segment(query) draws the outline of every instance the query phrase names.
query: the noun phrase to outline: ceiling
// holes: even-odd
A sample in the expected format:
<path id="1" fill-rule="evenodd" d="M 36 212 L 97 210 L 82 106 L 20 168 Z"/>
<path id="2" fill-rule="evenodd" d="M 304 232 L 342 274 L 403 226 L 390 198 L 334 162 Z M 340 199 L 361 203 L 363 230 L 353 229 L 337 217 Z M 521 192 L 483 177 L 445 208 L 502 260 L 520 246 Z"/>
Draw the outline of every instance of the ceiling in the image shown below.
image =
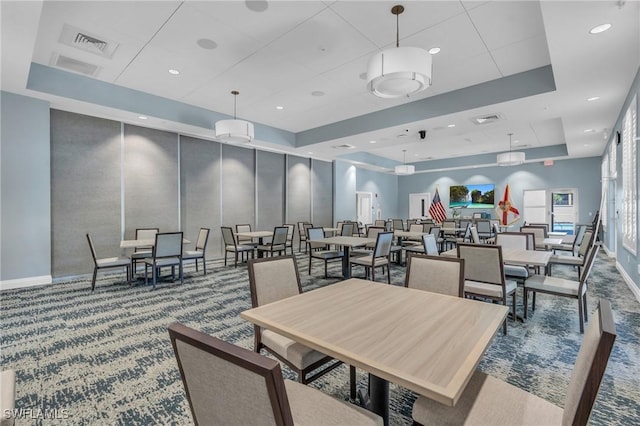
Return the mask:
<path id="1" fill-rule="evenodd" d="M 367 92 L 363 74 L 373 53 L 395 45 L 396 21 L 390 10 L 396 1 L 118 1 L 77 1 L 15 2 L 2 1 L 2 89 L 51 101 L 52 107 L 212 138 L 212 127 L 191 125 L 150 115 L 143 121 L 137 117 L 147 111 L 132 111 L 30 88 L 27 79 L 32 62 L 72 72 L 68 67 L 93 66 L 91 78 L 228 115 L 233 115 L 233 90 L 238 90 L 238 117 L 300 135 L 308 133 L 318 134 L 309 142 L 284 147 L 257 132 L 255 146 L 324 159 L 348 158 L 356 152 L 396 162 L 419 162 L 427 167 L 445 159 L 506 151 L 509 147 L 508 133 L 513 133 L 513 149 L 539 149 L 535 160 L 600 156 L 640 64 L 640 1 L 456 1 L 405 1 L 405 11 L 399 18 L 400 45 L 442 49 L 433 56 L 433 86 L 416 96 L 394 100 L 380 99 Z M 544 67 L 551 70 L 555 89 L 528 95 L 507 90 L 510 77 L 519 76 L 518 85 L 526 85 L 539 74 L 529 72 Z M 106 53 L 93 50 L 93 44 L 65 43 L 65 36 L 79 33 L 107 42 Z M 496 114 L 499 120 L 483 125 L 474 124 L 473 117 Z M 613 24 L 611 30 L 593 36 L 588 30 L 602 23 Z M 473 94 L 493 90 L 497 95 L 473 100 Z M 380 111 L 396 118 L 390 120 L 380 119 Z M 545 148 L 566 145 L 565 151 L 549 150 Z M 420 139 L 418 131 L 426 130 L 426 139 Z M 346 150 L 334 147 L 347 144 L 354 147 Z M 169 74 L 168 69 L 179 69 L 179 75 Z"/>

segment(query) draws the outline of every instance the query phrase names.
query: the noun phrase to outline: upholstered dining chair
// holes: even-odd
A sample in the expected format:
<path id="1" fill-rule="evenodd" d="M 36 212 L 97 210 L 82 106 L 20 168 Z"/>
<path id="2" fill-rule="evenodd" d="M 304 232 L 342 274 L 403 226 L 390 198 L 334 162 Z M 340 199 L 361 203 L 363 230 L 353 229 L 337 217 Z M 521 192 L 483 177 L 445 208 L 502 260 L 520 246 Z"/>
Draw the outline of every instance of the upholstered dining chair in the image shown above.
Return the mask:
<path id="1" fill-rule="evenodd" d="M 225 247 L 225 260 L 224 265 L 227 266 L 227 257 L 229 252 L 233 252 L 235 256 L 234 267 L 237 267 L 238 259 L 238 255 L 241 253 L 250 253 L 252 258 L 255 256 L 254 247 L 253 245 L 239 245 L 236 240 L 232 227 L 221 227 L 222 236 Z"/>
<path id="2" fill-rule="evenodd" d="M 524 284 L 524 306 L 525 320 L 528 315 L 528 305 L 529 293 L 533 291 L 532 310 L 535 310 L 535 297 L 536 293 L 544 293 L 556 296 L 566 297 L 578 300 L 579 327 L 581 334 L 584 330 L 584 322 L 588 321 L 587 296 L 587 280 L 591 271 L 594 262 L 601 245 L 592 245 L 586 255 L 586 262 L 581 270 L 579 282 L 578 281 L 543 275 L 535 275 L 526 280 Z"/>
<path id="3" fill-rule="evenodd" d="M 435 236 L 432 234 L 423 234 L 421 241 L 421 245 L 417 246 L 410 246 L 405 248 L 407 254 L 411 254 L 415 253 L 422 254 L 426 254 L 432 256 L 439 256 L 438 245 Z"/>
<path id="4" fill-rule="evenodd" d="M 464 293 L 464 260 L 462 259 L 427 255 L 413 254 L 407 259 L 407 271 L 405 281 L 405 287 L 417 289 L 459 297 L 463 297 Z"/>
<path id="5" fill-rule="evenodd" d="M 380 232 L 377 236 L 375 248 L 371 254 L 364 256 L 352 256 L 349 260 L 350 270 L 354 264 L 365 267 L 365 278 L 369 278 L 369 271 L 371 275 L 371 280 L 375 281 L 375 268 L 380 267 L 384 270 L 385 266 L 387 269 L 387 280 L 390 285 L 390 254 L 394 236 L 393 232 Z"/>
<path id="6" fill-rule="evenodd" d="M 578 271 L 578 279 L 580 279 L 581 270 L 586 262 L 586 255 L 589 249 L 593 244 L 594 234 L 590 231 L 586 231 L 583 236 L 581 243 L 578 250 L 577 256 L 569 255 L 555 254 L 550 257 L 548 267 L 548 275 L 552 275 L 552 265 L 567 265 L 577 267 Z"/>
<path id="7" fill-rule="evenodd" d="M 183 262 L 182 258 L 183 250 L 183 232 L 170 232 L 166 233 L 156 233 L 155 242 L 151 259 L 145 259 L 145 285 L 148 281 L 148 267 L 152 267 L 153 288 L 156 288 L 158 274 L 161 268 L 170 266 L 172 269 L 172 276 L 175 280 L 175 267 L 178 266 L 181 285 L 184 281 L 183 276 Z"/>
<path id="8" fill-rule="evenodd" d="M 131 255 L 131 276 L 133 277 L 136 273 L 136 267 L 138 262 L 142 262 L 146 259 L 152 257 L 152 246 L 140 246 L 135 248 L 133 253 Z M 137 228 L 135 231 L 135 240 L 155 240 L 155 235 L 159 232 L 159 228 Z"/>
<path id="9" fill-rule="evenodd" d="M 342 236 L 346 236 L 350 237 L 353 236 L 354 230 L 354 223 L 352 222 L 346 222 L 342 224 L 340 231 L 340 235 Z"/>
<path id="10" fill-rule="evenodd" d="M 97 258 L 93 242 L 89 234 L 87 232 L 86 236 L 90 249 L 92 257 L 94 263 L 94 267 L 91 286 L 91 290 L 94 292 L 98 269 L 102 269 L 125 268 L 127 280 L 129 284 L 132 274 L 130 269 L 131 263 L 131 259 L 128 257 L 119 257 Z"/>
<path id="11" fill-rule="evenodd" d="M 276 251 L 279 255 L 286 251 L 286 243 L 288 231 L 288 228 L 282 226 L 280 227 L 275 227 L 274 229 L 273 236 L 271 242 L 262 245 L 258 245 L 257 248 L 258 252 L 267 253 L 272 257 Z"/>
<path id="12" fill-rule="evenodd" d="M 496 245 L 500 245 L 504 249 L 528 250 L 528 239 L 526 233 L 512 232 L 503 232 L 496 235 L 495 240 Z M 504 271 L 506 276 L 522 283 L 529 277 L 529 268 L 521 265 L 514 265 L 504 264 Z"/>
<path id="13" fill-rule="evenodd" d="M 297 378 L 300 383 L 306 384 L 318 378 L 339 366 L 343 363 L 277 333 L 254 325 L 254 351 L 259 353 L 262 348 L 269 352 L 297 373 Z M 273 258 L 265 258 L 252 260 L 248 262 L 249 279 L 252 307 L 260 306 L 302 293 L 302 289 L 297 264 L 293 256 L 286 255 Z M 351 367 L 350 371 L 351 393 L 355 400 L 355 368 Z"/>
<path id="14" fill-rule="evenodd" d="M 208 238 L 210 232 L 210 228 L 200 228 L 196 242 L 195 246 L 195 250 L 188 250 L 184 251 L 183 256 L 183 261 L 188 260 L 195 260 L 196 273 L 198 270 L 198 260 L 202 258 L 203 268 L 203 275 L 206 275 L 206 259 L 205 257 Z"/>
<path id="15" fill-rule="evenodd" d="M 287 237 L 285 248 L 285 255 L 286 253 L 286 248 L 290 249 L 292 255 L 294 254 L 293 249 L 293 242 L 295 229 L 295 225 L 291 224 L 283 224 L 282 226 L 286 227 L 288 228 Z"/>
<path id="16" fill-rule="evenodd" d="M 328 262 L 332 260 L 340 260 L 344 255 L 343 251 L 331 250 L 327 244 L 322 243 L 312 242 L 314 240 L 319 240 L 324 238 L 324 232 L 323 228 L 309 228 L 308 231 L 309 241 L 306 243 L 310 246 L 308 247 L 309 255 L 309 267 L 308 273 L 311 274 L 312 262 L 313 259 L 319 259 L 324 261 L 324 275 L 326 279 L 328 276 Z"/>
<path id="17" fill-rule="evenodd" d="M 175 322 L 169 326 L 168 330 L 189 405 L 195 425 L 281 425 L 308 424 L 313 425 L 324 424 L 383 425 L 382 418 L 367 410 L 339 400 L 311 387 L 283 378 L 280 364 L 276 361 Z"/>
<path id="18" fill-rule="evenodd" d="M 474 225 L 469 228 L 471 236 L 471 241 L 476 244 L 480 244 L 481 242 L 477 229 Z"/>
<path id="19" fill-rule="evenodd" d="M 297 222 L 298 229 L 299 243 L 299 253 L 300 251 L 301 253 L 303 245 L 307 250 L 306 243 L 307 239 L 306 230 L 307 229 L 305 226 L 306 222 L 300 221 L 301 222 Z"/>
<path id="20" fill-rule="evenodd" d="M 387 223 L 386 220 L 382 220 L 378 219 L 374 221 L 374 226 L 377 227 L 381 227 L 385 229 L 386 231 L 386 227 Z"/>
<path id="21" fill-rule="evenodd" d="M 253 246 L 255 249 L 258 245 L 258 243 L 254 241 L 251 237 L 236 236 L 237 244 L 241 246 Z M 237 233 L 244 232 L 252 232 L 252 228 L 251 224 L 236 224 L 235 227 Z M 244 261 L 244 257 L 245 251 L 241 251 L 241 260 Z M 248 252 L 247 255 L 248 257 Z"/>
<path id="22" fill-rule="evenodd" d="M 473 425 L 494 424 L 532 426 L 543 425 L 587 425 L 616 337 L 616 329 L 610 303 L 602 299 L 585 335 L 570 377 L 563 408 L 559 407 L 539 397 L 506 382 L 476 370 L 456 405 L 452 407 L 444 405 L 420 395 L 414 403 L 412 415 L 415 425 Z"/>
<path id="23" fill-rule="evenodd" d="M 461 243 L 457 247 L 458 258 L 465 260 L 465 282 L 464 287 L 465 295 L 489 300 L 496 302 L 500 302 L 507 307 L 507 297 L 512 296 L 513 318 L 515 321 L 516 315 L 516 295 L 517 283 L 512 280 L 507 280 L 505 277 L 502 253 L 502 247 L 498 245 L 476 244 Z M 503 326 L 503 333 L 507 335 L 507 320 L 505 319 Z"/>
<path id="24" fill-rule="evenodd" d="M 584 237 L 584 235 L 587 229 L 587 225 L 577 225 L 575 237 L 571 243 L 564 243 L 557 245 L 551 246 L 555 255 L 559 251 L 563 251 L 568 252 L 575 257 L 577 251 L 578 251 Z"/>
<path id="25" fill-rule="evenodd" d="M 535 238 L 535 250 L 546 250 L 546 247 L 543 241 L 547 236 L 547 227 L 538 225 L 528 225 L 520 227 L 520 232 L 524 232 L 533 233 Z"/>
<path id="26" fill-rule="evenodd" d="M 421 237 L 411 238 L 411 237 L 402 241 L 402 246 L 410 246 L 415 245 L 419 246 L 422 245 L 422 239 Z M 408 232 L 422 233 L 423 231 L 423 225 L 421 224 L 414 223 L 409 226 Z"/>
<path id="27" fill-rule="evenodd" d="M 482 241 L 492 238 L 494 236 L 492 227 L 491 223 L 489 219 L 477 219 L 475 222 L 475 226 L 477 230 L 479 236 Z"/>

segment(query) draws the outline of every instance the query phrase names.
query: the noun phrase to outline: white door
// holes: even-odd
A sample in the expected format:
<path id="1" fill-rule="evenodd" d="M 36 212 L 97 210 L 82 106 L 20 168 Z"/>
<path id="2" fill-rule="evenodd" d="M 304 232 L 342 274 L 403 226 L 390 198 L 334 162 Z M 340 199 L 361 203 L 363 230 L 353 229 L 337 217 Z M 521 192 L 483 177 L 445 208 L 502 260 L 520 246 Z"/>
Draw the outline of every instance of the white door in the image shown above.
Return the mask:
<path id="1" fill-rule="evenodd" d="M 363 224 L 369 224 L 373 223 L 372 214 L 373 205 L 372 204 L 372 192 L 356 192 L 356 203 L 357 221 Z"/>
<path id="2" fill-rule="evenodd" d="M 428 215 L 428 211 L 431 201 L 431 197 L 430 193 L 413 193 L 409 195 L 409 218 L 412 219 L 425 217 Z"/>

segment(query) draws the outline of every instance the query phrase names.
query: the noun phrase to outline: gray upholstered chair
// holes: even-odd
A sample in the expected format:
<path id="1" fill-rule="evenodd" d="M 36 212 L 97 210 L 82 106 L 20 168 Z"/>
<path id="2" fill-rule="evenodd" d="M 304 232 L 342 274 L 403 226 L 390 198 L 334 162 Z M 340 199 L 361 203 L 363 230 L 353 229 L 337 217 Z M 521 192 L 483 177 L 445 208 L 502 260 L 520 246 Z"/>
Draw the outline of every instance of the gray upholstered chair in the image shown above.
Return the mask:
<path id="1" fill-rule="evenodd" d="M 600 245 L 592 245 L 586 255 L 586 261 L 581 271 L 579 281 L 570 280 L 556 277 L 541 275 L 534 275 L 525 281 L 524 288 L 525 320 L 528 315 L 528 303 L 529 293 L 533 291 L 532 310 L 535 310 L 535 296 L 538 292 L 547 294 L 575 299 L 578 301 L 579 325 L 581 334 L 584 330 L 584 322 L 588 320 L 587 295 L 587 280 L 600 247 Z"/>
<path id="2" fill-rule="evenodd" d="M 251 246 L 255 248 L 258 246 L 258 243 L 253 240 L 253 238 L 249 237 L 236 235 L 237 244 L 240 246 Z M 252 228 L 251 224 L 235 224 L 236 233 L 247 232 L 252 232 Z M 248 252 L 244 251 L 240 251 L 241 259 L 243 262 L 245 253 L 247 253 L 247 260 L 248 258 Z"/>
<path id="3" fill-rule="evenodd" d="M 489 219 L 477 219 L 475 222 L 475 226 L 479 235 L 480 239 L 484 241 L 489 239 L 494 236 L 493 229 L 491 223 Z"/>
<path id="4" fill-rule="evenodd" d="M 526 233 L 510 232 L 504 232 L 496 235 L 495 240 L 496 245 L 500 245 L 503 249 L 507 249 L 528 250 L 528 239 Z M 529 277 L 529 268 L 521 265 L 514 265 L 504 264 L 504 271 L 506 276 L 522 283 Z"/>
<path id="5" fill-rule="evenodd" d="M 261 349 L 265 349 L 297 373 L 297 378 L 300 383 L 306 384 L 339 366 L 341 362 L 275 332 L 254 325 L 254 351 L 259 353 Z M 272 258 L 255 259 L 248 262 L 249 279 L 252 307 L 256 307 L 270 303 L 302 293 L 297 264 L 293 256 L 288 255 Z M 355 368 L 351 367 L 351 396 L 355 399 Z"/>
<path id="6" fill-rule="evenodd" d="M 253 245 L 239 245 L 236 240 L 234 233 L 231 227 L 221 227 L 221 230 L 225 247 L 224 251 L 225 251 L 224 265 L 227 266 L 227 256 L 229 252 L 234 253 L 235 257 L 234 267 L 237 267 L 238 259 L 238 254 L 245 253 L 250 253 L 252 258 L 255 256 L 254 247 Z"/>
<path id="7" fill-rule="evenodd" d="M 535 250 L 546 250 L 546 246 L 542 241 L 547 238 L 547 226 L 541 226 L 527 225 L 520 228 L 520 232 L 524 232 L 533 233 L 535 237 Z"/>
<path id="8" fill-rule="evenodd" d="M 313 388 L 283 378 L 280 364 L 274 360 L 180 324 L 176 323 L 170 325 L 168 330 L 195 425 L 251 425 L 338 424 L 383 425 L 382 419 L 371 412 L 356 406 L 340 401 Z"/>
<path id="9" fill-rule="evenodd" d="M 477 229 L 474 225 L 469 228 L 471 236 L 471 241 L 476 244 L 480 244 L 481 242 Z"/>
<path id="10" fill-rule="evenodd" d="M 11 369 L 0 371 L 0 426 L 11 426 L 15 424 L 15 417 L 11 416 L 7 417 L 5 413 L 12 413 L 15 408 L 15 371 Z"/>
<path id="11" fill-rule="evenodd" d="M 138 262 L 142 262 L 146 259 L 152 257 L 152 252 L 153 246 L 149 245 L 150 246 L 142 246 L 136 247 L 130 257 L 131 259 L 131 276 L 136 275 L 136 266 Z M 155 240 L 155 235 L 159 232 L 159 228 L 137 228 L 135 231 L 135 240 Z"/>
<path id="12" fill-rule="evenodd" d="M 206 257 L 205 259 L 208 237 L 210 232 L 210 228 L 200 228 L 197 239 L 195 245 L 195 250 L 185 250 L 183 254 L 183 261 L 190 260 L 195 260 L 196 271 L 198 271 L 198 260 L 202 258 L 203 268 L 203 275 L 206 275 Z"/>
<path id="13" fill-rule="evenodd" d="M 464 259 L 424 255 L 416 254 L 412 254 L 407 261 L 407 270 L 405 282 L 405 287 L 418 289 L 443 294 L 459 297 L 463 297 L 464 293 Z"/>
<path id="14" fill-rule="evenodd" d="M 512 280 L 507 280 L 505 277 L 502 253 L 502 248 L 498 245 L 476 244 L 470 244 L 462 243 L 457 246 L 458 258 L 465 260 L 465 295 L 500 302 L 507 307 L 507 297 L 512 296 L 513 318 L 516 319 L 516 295 L 517 283 Z M 507 333 L 507 322 L 505 318 L 503 326 L 503 331 L 506 336 Z"/>
<path id="15" fill-rule="evenodd" d="M 357 257 L 353 256 L 349 259 L 350 269 L 355 265 L 363 266 L 365 269 L 365 278 L 369 278 L 369 272 L 371 272 L 371 279 L 375 282 L 375 268 L 382 267 L 384 272 L 385 265 L 387 268 L 387 275 L 389 285 L 390 283 L 390 258 L 391 248 L 393 241 L 393 232 L 380 232 L 377 236 L 375 248 L 371 254 Z"/>
<path id="16" fill-rule="evenodd" d="M 172 267 L 172 278 L 175 280 L 175 267 L 178 266 L 181 285 L 184 282 L 183 277 L 183 265 L 182 261 L 183 247 L 183 232 L 170 232 L 168 233 L 157 233 L 155 237 L 155 243 L 151 259 L 145 259 L 145 285 L 148 281 L 148 267 L 152 267 L 153 288 L 156 289 L 157 278 L 162 267 Z"/>
<path id="17" fill-rule="evenodd" d="M 568 252 L 575 257 L 577 251 L 578 251 L 584 237 L 586 231 L 587 225 L 576 225 L 576 233 L 574 238 L 571 243 L 564 243 L 557 245 L 553 245 L 552 247 L 554 254 L 558 251 L 564 251 Z"/>
<path id="18" fill-rule="evenodd" d="M 294 254 L 293 249 L 293 242 L 295 229 L 295 225 L 291 224 L 283 224 L 282 226 L 286 227 L 288 228 L 287 237 L 285 248 L 285 255 L 286 253 L 286 248 L 290 249 L 292 255 Z"/>
<path id="19" fill-rule="evenodd" d="M 328 276 L 328 262 L 332 260 L 341 260 L 344 255 L 343 252 L 336 250 L 331 250 L 327 244 L 312 242 L 314 240 L 324 239 L 324 232 L 323 228 L 309 228 L 308 231 L 309 241 L 307 241 L 309 254 L 309 267 L 308 273 L 311 274 L 312 263 L 313 259 L 319 259 L 324 261 L 324 275 L 326 279 Z"/>
<path id="20" fill-rule="evenodd" d="M 438 256 L 439 254 L 438 246 L 436 238 L 433 234 L 424 234 L 422 237 L 421 245 L 415 246 L 410 246 L 405 248 L 408 255 L 415 253 L 422 254 L 426 254 L 432 256 Z"/>
<path id="21" fill-rule="evenodd" d="M 391 224 L 392 222 L 392 230 L 395 231 L 404 231 L 404 223 L 402 219 L 392 219 Z"/>
<path id="22" fill-rule="evenodd" d="M 563 408 L 508 383 L 479 371 L 475 372 L 455 406 L 447 406 L 420 395 L 414 403 L 412 417 L 416 425 L 470 425 L 493 424 L 533 426 L 542 425 L 587 425 L 612 349 L 616 336 L 615 324 L 609 301 L 602 299 L 584 338 L 569 381 Z"/>
<path id="23" fill-rule="evenodd" d="M 297 222 L 299 239 L 299 252 L 301 252 L 304 245 L 305 249 L 306 251 L 307 249 L 306 242 L 307 238 L 306 231 L 307 227 L 305 226 L 307 222 L 300 221 L 302 222 Z"/>
<path id="24" fill-rule="evenodd" d="M 130 268 L 131 264 L 131 259 L 128 257 L 119 257 L 97 258 L 95 249 L 90 235 L 87 232 L 86 236 L 90 249 L 92 257 L 94 263 L 94 267 L 91 286 L 91 290 L 94 291 L 98 269 L 102 269 L 125 268 L 127 280 L 129 283 L 132 276 Z"/>
<path id="25" fill-rule="evenodd" d="M 352 222 L 344 222 L 340 228 L 340 235 L 343 236 L 349 236 L 349 237 L 353 236 L 354 230 L 354 223 Z"/>
<path id="26" fill-rule="evenodd" d="M 262 245 L 258 245 L 257 248 L 258 252 L 267 253 L 272 257 L 277 252 L 280 256 L 284 251 L 286 254 L 286 244 L 288 232 L 288 227 L 275 227 L 274 229 L 273 236 L 271 242 Z"/>
<path id="27" fill-rule="evenodd" d="M 410 237 L 402 241 L 402 246 L 421 246 L 422 244 L 422 238 L 420 237 Z M 409 226 L 408 232 L 422 233 L 424 228 L 422 224 L 421 224 L 414 223 Z"/>
<path id="28" fill-rule="evenodd" d="M 586 231 L 579 247 L 577 256 L 569 255 L 557 255 L 555 254 L 550 257 L 548 265 L 548 275 L 552 275 L 552 265 L 567 265 L 577 267 L 578 271 L 578 278 L 579 280 L 581 271 L 586 261 L 586 255 L 589 249 L 593 244 L 594 235 L 593 235 L 592 231 Z"/>
<path id="29" fill-rule="evenodd" d="M 375 220 L 374 222 L 374 226 L 377 227 L 381 227 L 386 230 L 386 226 L 387 224 L 386 220 Z"/>

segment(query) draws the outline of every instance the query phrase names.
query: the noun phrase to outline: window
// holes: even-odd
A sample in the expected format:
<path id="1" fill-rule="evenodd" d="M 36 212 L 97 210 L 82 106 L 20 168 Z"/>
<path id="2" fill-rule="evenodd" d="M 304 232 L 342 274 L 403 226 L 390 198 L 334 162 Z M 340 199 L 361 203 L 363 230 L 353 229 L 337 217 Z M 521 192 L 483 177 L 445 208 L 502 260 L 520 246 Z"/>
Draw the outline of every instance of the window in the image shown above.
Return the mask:
<path id="1" fill-rule="evenodd" d="M 617 178 L 617 146 L 615 137 L 609 147 L 609 171 L 608 176 L 614 179 Z"/>
<path id="2" fill-rule="evenodd" d="M 636 256 L 637 251 L 637 223 L 638 219 L 637 204 L 637 102 L 637 96 L 634 96 L 622 122 L 622 214 L 622 245 Z"/>
<path id="3" fill-rule="evenodd" d="M 608 207 L 608 194 L 607 190 L 609 183 L 609 156 L 605 151 L 605 155 L 603 157 L 601 168 L 601 200 L 600 217 L 602 229 L 606 231 L 608 216 L 607 205 Z M 615 141 L 611 141 L 611 145 L 615 145 Z"/>

